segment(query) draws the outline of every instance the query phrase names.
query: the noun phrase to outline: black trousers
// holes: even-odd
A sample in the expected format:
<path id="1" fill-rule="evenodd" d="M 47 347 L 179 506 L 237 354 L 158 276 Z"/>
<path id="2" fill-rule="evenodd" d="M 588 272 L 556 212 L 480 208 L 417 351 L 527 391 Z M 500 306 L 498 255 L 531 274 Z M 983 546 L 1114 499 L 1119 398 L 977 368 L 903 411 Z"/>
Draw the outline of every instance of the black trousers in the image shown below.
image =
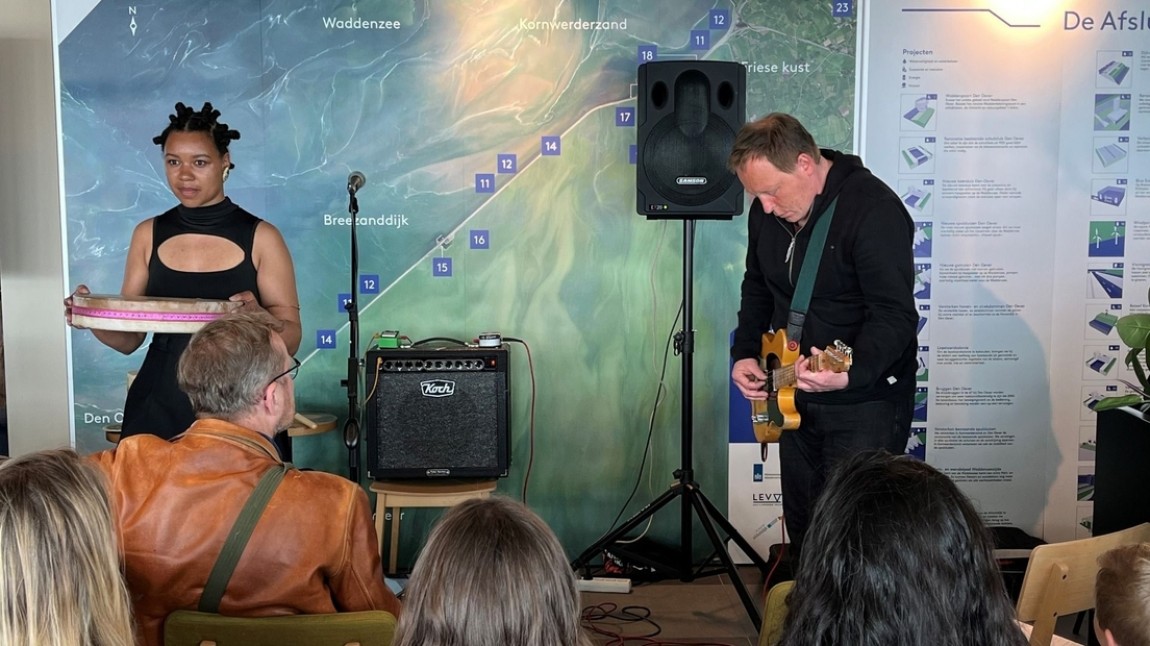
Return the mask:
<path id="1" fill-rule="evenodd" d="M 791 541 L 791 562 L 796 563 L 817 499 L 824 487 L 827 477 L 838 461 L 864 450 L 884 449 L 897 455 L 904 453 L 909 434 L 914 395 L 908 395 L 905 399 L 872 401 L 853 404 L 800 404 L 797 408 L 801 418 L 800 428 L 782 433 L 779 450 L 784 518 L 787 533 Z"/>

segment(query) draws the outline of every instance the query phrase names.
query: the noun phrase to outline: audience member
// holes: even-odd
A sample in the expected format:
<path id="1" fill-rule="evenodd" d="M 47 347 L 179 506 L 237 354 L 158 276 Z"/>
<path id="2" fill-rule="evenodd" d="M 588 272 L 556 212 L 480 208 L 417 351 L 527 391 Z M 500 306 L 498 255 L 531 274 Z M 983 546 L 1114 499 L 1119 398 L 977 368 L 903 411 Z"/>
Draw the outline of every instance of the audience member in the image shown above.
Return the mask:
<path id="1" fill-rule="evenodd" d="M 580 627 L 580 600 L 573 573 L 557 537 L 541 519 L 522 504 L 503 497 L 468 500 L 450 509 L 435 527 L 417 561 L 405 593 L 405 612 L 399 621 L 395 646 L 589 646 L 591 642 Z"/>
<path id="2" fill-rule="evenodd" d="M 63 449 L 29 454 L 0 463 L 0 644 L 7 646 L 130 646 L 134 643 L 130 604 L 123 580 L 108 496 L 99 472 L 84 462 L 71 450 Z"/>
<path id="3" fill-rule="evenodd" d="M 175 609 L 196 609 L 210 572 L 243 505 L 264 473 L 283 464 L 271 439 L 289 426 L 294 416 L 294 378 L 300 363 L 289 355 L 276 320 L 261 312 L 240 313 L 212 321 L 193 336 L 178 365 L 179 386 L 188 394 L 199 419 L 184 433 L 169 441 L 147 433 L 123 439 L 116 449 L 93 456 L 108 475 L 123 543 L 127 582 L 134 604 L 143 646 L 160 645 L 163 620 Z M 366 494 L 357 484 L 331 474 L 290 469 L 275 491 L 253 532 L 222 597 L 218 611 L 224 615 L 250 617 L 383 609 L 399 615 L 399 603 L 384 584 L 376 535 Z"/>
<path id="4" fill-rule="evenodd" d="M 1096 610 L 1095 617 L 1097 638 L 1105 646 L 1150 646 L 1150 542 L 1123 546 L 1108 551 L 1099 558 L 1100 569 L 1096 578 L 1095 596 Z"/>
<path id="5" fill-rule="evenodd" d="M 1017 623 L 994 557 L 991 538 L 970 502 L 946 476 L 925 463 L 906 456 L 867 452 L 844 460 L 835 471 L 816 506 L 792 592 L 782 642 L 786 646 L 831 646 L 838 645 L 1025 646 L 1026 641 Z"/>

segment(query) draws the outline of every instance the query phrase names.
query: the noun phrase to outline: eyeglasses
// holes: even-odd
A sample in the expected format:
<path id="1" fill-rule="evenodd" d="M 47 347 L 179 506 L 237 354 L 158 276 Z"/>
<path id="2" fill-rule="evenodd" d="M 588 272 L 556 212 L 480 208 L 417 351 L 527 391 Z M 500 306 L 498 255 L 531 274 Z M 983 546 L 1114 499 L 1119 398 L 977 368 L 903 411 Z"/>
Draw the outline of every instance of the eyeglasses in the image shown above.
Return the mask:
<path id="1" fill-rule="evenodd" d="M 283 376 L 289 376 L 290 379 L 294 380 L 298 373 L 301 364 L 299 360 L 293 356 L 292 359 L 293 363 L 292 367 L 278 374 L 269 380 L 269 384 L 273 383 Z"/>

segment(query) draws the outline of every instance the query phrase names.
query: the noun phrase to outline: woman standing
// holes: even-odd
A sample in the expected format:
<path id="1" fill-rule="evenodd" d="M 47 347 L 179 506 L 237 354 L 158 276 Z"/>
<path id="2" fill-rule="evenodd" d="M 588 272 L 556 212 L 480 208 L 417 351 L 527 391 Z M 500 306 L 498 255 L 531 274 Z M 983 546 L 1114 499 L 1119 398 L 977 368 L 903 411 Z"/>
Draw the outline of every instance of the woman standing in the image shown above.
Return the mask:
<path id="1" fill-rule="evenodd" d="M 220 113 L 208 102 L 198 111 L 177 102 L 168 126 L 152 140 L 162 148 L 167 181 L 179 204 L 163 214 L 141 222 L 134 230 L 127 256 L 121 295 L 134 296 L 223 299 L 241 302 L 243 308 L 262 308 L 284 323 L 282 337 L 292 355 L 298 348 L 302 332 L 292 258 L 278 229 L 244 210 L 225 196 L 224 185 L 232 167 L 229 144 L 241 135 L 219 121 Z M 176 383 L 176 366 L 191 335 L 156 333 L 125 403 L 121 437 L 144 433 L 170 438 L 181 433 L 195 420 L 191 405 Z M 92 329 L 92 333 L 102 343 L 127 355 L 134 351 L 145 341 L 146 333 Z M 72 296 L 64 300 L 67 323 L 71 325 Z M 90 293 L 86 285 L 79 285 L 72 295 Z"/>

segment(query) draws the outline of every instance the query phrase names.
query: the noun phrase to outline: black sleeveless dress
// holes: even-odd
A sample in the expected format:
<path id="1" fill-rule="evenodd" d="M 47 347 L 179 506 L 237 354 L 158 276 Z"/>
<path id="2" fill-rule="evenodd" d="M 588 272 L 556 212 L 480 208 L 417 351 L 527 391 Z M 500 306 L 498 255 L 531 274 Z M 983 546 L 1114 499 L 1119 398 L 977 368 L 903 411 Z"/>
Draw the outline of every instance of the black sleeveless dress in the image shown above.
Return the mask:
<path id="1" fill-rule="evenodd" d="M 258 299 L 257 272 L 252 259 L 252 251 L 256 229 L 261 220 L 225 198 L 223 202 L 206 207 L 190 208 L 179 205 L 154 219 L 151 257 L 148 266 L 147 296 L 218 299 L 226 299 L 237 293 L 250 290 Z M 179 389 L 176 376 L 179 357 L 189 342 L 191 334 L 155 333 L 136 378 L 129 389 L 124 409 L 121 438 L 139 434 L 152 434 L 168 439 L 184 432 L 195 420 L 194 412 L 186 395 Z M 244 251 L 244 259 L 237 265 L 227 270 L 207 272 L 180 272 L 167 267 L 160 258 L 158 250 L 163 243 L 174 236 L 190 233 L 218 236 L 234 243 Z"/>

